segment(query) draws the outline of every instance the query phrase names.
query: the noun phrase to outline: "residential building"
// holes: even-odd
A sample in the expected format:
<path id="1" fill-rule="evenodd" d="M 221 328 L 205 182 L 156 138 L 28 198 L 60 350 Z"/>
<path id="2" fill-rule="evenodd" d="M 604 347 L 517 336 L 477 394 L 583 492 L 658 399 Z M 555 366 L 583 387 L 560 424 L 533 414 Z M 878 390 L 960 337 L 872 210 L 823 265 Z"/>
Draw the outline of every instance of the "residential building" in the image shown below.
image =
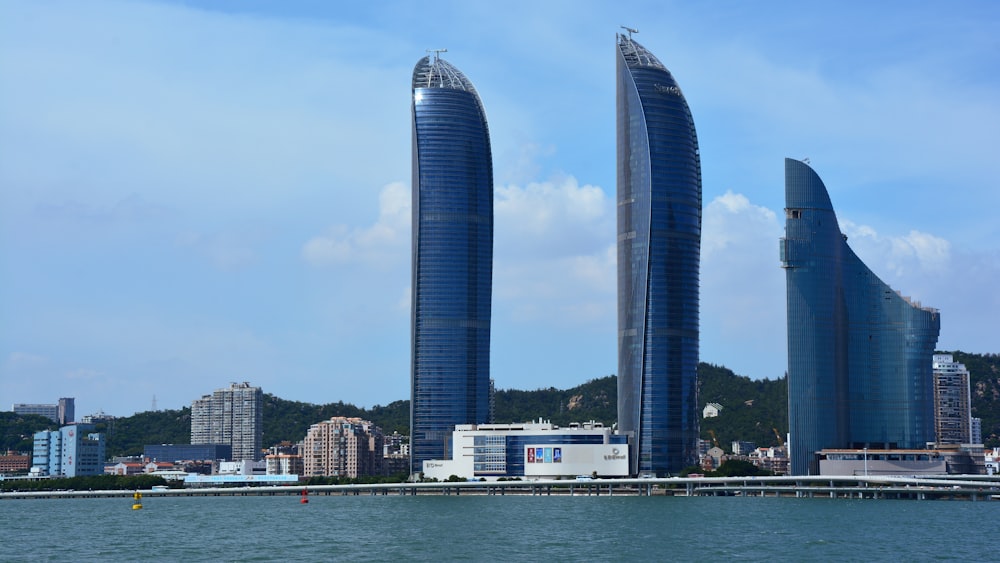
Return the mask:
<path id="1" fill-rule="evenodd" d="M 971 444 L 983 444 L 982 433 L 982 422 L 981 418 L 975 417 L 971 417 Z"/>
<path id="2" fill-rule="evenodd" d="M 301 455 L 295 454 L 270 454 L 265 456 L 266 470 L 266 475 L 302 475 L 304 471 L 303 459 Z"/>
<path id="3" fill-rule="evenodd" d="M 780 240 L 780 259 L 786 274 L 787 302 L 789 433 L 790 472 L 795 475 L 819 473 L 817 452 L 826 449 L 916 449 L 934 441 L 934 404 L 931 362 L 940 327 L 939 311 L 921 305 L 891 289 L 868 268 L 851 249 L 840 230 L 828 192 L 817 174 L 803 161 L 785 159 L 786 236 Z"/>
<path id="4" fill-rule="evenodd" d="M 380 428 L 369 421 L 354 417 L 334 417 L 329 420 L 312 425 L 303 441 L 301 450 L 303 461 L 303 476 L 333 476 L 355 478 L 362 476 L 382 475 L 383 443 L 383 434 Z"/>
<path id="5" fill-rule="evenodd" d="M 452 433 L 450 454 L 446 459 L 424 461 L 423 476 L 427 479 L 445 480 L 454 475 L 462 478 L 492 480 L 515 477 L 537 479 L 553 479 L 595 474 L 602 477 L 621 477 L 629 475 L 628 436 L 618 434 L 599 423 L 572 424 L 567 429 L 541 421 L 521 424 L 458 425 Z"/>
<path id="6" fill-rule="evenodd" d="M 77 424 L 64 426 L 58 430 L 35 432 L 34 437 L 32 462 L 33 470 L 45 475 L 70 477 L 90 475 L 99 475 L 104 472 L 105 450 L 105 434 L 88 432 L 93 429 L 93 425 Z"/>
<path id="7" fill-rule="evenodd" d="M 699 428 L 696 372 L 699 356 L 699 283 L 702 193 L 699 149 L 692 114 L 677 82 L 661 61 L 628 34 L 617 37 L 617 183 L 618 353 L 618 430 L 632 435 L 631 472 L 666 476 L 696 463 Z"/>
<path id="8" fill-rule="evenodd" d="M 718 403 L 707 403 L 703 409 L 702 413 L 704 418 L 711 418 L 718 417 L 723 409 L 722 405 Z"/>
<path id="9" fill-rule="evenodd" d="M 785 446 L 778 446 L 776 447 L 761 447 L 750 453 L 750 461 L 756 466 L 766 471 L 770 471 L 776 475 L 787 475 L 789 462 Z"/>
<path id="10" fill-rule="evenodd" d="M 121 462 L 111 465 L 106 465 L 104 469 L 105 474 L 122 476 L 137 475 L 145 473 L 145 465 L 138 462 Z"/>
<path id="11" fill-rule="evenodd" d="M 748 456 L 757 449 L 756 444 L 752 442 L 739 440 L 731 441 L 731 450 L 733 454 L 743 456 Z"/>
<path id="12" fill-rule="evenodd" d="M 483 105 L 473 85 L 462 72 L 435 54 L 417 61 L 412 78 L 413 190 L 412 194 L 411 405 L 411 473 L 420 472 L 424 460 L 444 457 L 444 445 L 456 425 L 488 423 L 490 413 L 490 334 L 493 243 L 493 176 L 489 132 Z"/>
<path id="13" fill-rule="evenodd" d="M 84 415 L 79 422 L 91 424 L 103 423 L 111 425 L 116 417 L 105 413 L 101 410 L 97 411 L 99 412 L 88 415 Z"/>
<path id="14" fill-rule="evenodd" d="M 935 414 L 934 418 L 935 430 L 935 441 L 939 444 L 972 444 L 970 375 L 964 364 L 955 362 L 951 354 L 934 354 L 933 359 L 933 377 Z"/>
<path id="15" fill-rule="evenodd" d="M 191 412 L 191 445 L 212 444 L 227 445 L 231 447 L 233 461 L 253 460 L 258 461 L 262 458 L 263 412 L 263 394 L 261 388 L 252 386 L 246 382 L 241 383 L 232 383 L 230 387 L 216 390 L 210 395 L 206 395 L 192 403 Z"/>

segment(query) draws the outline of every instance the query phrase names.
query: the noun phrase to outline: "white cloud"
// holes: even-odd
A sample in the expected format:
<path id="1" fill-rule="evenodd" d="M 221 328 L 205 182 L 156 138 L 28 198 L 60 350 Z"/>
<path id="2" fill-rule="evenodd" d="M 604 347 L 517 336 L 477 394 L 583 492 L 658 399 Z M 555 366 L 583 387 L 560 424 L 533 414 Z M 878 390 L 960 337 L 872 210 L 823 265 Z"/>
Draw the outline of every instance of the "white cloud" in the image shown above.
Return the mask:
<path id="1" fill-rule="evenodd" d="M 379 195 L 379 215 L 376 223 L 368 227 L 358 227 L 352 228 L 342 224 L 331 227 L 325 234 L 314 237 L 305 243 L 301 252 L 302 258 L 312 265 L 318 267 L 360 261 L 380 267 L 385 267 L 400 259 L 410 240 L 411 204 L 410 189 L 401 182 L 394 182 L 384 186 Z"/>
<path id="2" fill-rule="evenodd" d="M 840 222 L 852 248 L 877 275 L 891 276 L 895 278 L 902 278 L 911 274 L 930 275 L 942 275 L 950 269 L 952 246 L 948 240 L 934 235 L 916 230 L 911 230 L 907 235 L 896 235 L 882 236 L 872 227 L 865 225 L 857 225 L 847 219 Z"/>
<path id="3" fill-rule="evenodd" d="M 708 258 L 715 253 L 724 251 L 734 245 L 739 246 L 761 235 L 772 235 L 777 224 L 775 212 L 762 206 L 753 205 L 745 195 L 727 190 L 725 194 L 719 196 L 707 205 L 703 214 L 702 257 Z M 771 244 L 776 248 L 776 238 Z"/>
<path id="4" fill-rule="evenodd" d="M 703 216 L 701 277 L 701 356 L 703 360 L 724 365 L 740 373 L 757 377 L 780 377 L 784 371 L 785 355 L 785 293 L 783 275 L 778 259 L 778 241 L 782 232 L 775 211 L 753 204 L 745 195 L 728 191 L 706 205 Z"/>
<path id="5" fill-rule="evenodd" d="M 591 231 L 607 215 L 608 202 L 604 191 L 599 187 L 588 184 L 580 186 L 575 177 L 568 176 L 556 181 L 529 183 L 523 187 L 517 185 L 499 186 L 495 189 L 495 205 L 494 210 L 498 222 L 503 224 L 507 236 L 558 236 L 567 230 L 578 227 L 580 231 Z"/>
<path id="6" fill-rule="evenodd" d="M 496 187 L 495 192 L 495 232 L 494 301 L 497 316 L 522 325 L 559 326 L 615 323 L 616 252 L 614 242 L 615 231 L 612 204 L 602 188 L 589 184 L 581 185 L 574 176 L 565 176 L 549 181 Z"/>

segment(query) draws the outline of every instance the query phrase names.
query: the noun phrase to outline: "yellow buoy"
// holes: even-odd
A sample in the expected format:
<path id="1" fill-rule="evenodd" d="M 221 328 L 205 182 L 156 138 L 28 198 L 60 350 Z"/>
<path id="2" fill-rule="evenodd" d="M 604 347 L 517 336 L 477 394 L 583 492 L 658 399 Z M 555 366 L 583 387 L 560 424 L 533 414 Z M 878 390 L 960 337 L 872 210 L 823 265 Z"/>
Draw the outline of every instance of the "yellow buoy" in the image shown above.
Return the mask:
<path id="1" fill-rule="evenodd" d="M 140 492 L 137 491 L 133 494 L 134 502 L 131 509 L 136 510 L 142 509 L 142 505 L 141 500 L 142 496 Z"/>

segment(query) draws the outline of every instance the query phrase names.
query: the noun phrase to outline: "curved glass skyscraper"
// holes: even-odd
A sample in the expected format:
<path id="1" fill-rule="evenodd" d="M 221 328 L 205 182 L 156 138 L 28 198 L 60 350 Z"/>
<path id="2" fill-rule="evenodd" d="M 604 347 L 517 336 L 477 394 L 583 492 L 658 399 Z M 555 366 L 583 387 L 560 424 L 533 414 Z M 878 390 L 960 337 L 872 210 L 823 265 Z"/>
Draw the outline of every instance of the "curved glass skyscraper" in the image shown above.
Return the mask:
<path id="1" fill-rule="evenodd" d="M 618 333 L 619 343 L 618 400 L 619 431 L 632 433 L 631 472 L 663 475 L 676 472 L 697 462 L 698 421 L 696 372 L 699 352 L 699 279 L 702 193 L 699 149 L 693 119 L 684 96 L 668 69 L 652 54 L 629 36 L 617 36 L 617 117 Z"/>
<path id="2" fill-rule="evenodd" d="M 445 458 L 446 443 L 456 425 L 489 423 L 489 373 L 493 230 L 493 187 L 491 149 L 484 108 L 473 85 L 458 69 L 436 56 L 421 59 L 414 68 L 412 84 L 413 146 L 411 372 L 411 473 L 420 473 L 424 460 Z"/>
<path id="3" fill-rule="evenodd" d="M 788 341 L 788 383 L 791 474 L 818 474 L 818 463 L 814 452 L 826 448 L 922 448 L 935 439 L 932 361 L 940 326 L 939 313 L 903 297 L 879 279 L 852 251 L 841 232 L 827 190 L 818 175 L 805 163 L 791 159 L 785 159 L 786 228 L 780 246 L 782 267 L 786 270 Z"/>

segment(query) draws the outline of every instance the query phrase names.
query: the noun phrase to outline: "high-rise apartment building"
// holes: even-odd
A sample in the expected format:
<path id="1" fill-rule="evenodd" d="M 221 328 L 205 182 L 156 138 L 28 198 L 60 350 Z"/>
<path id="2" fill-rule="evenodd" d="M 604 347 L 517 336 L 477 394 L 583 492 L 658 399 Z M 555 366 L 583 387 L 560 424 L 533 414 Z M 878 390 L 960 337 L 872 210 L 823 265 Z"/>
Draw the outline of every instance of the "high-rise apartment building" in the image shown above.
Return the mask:
<path id="1" fill-rule="evenodd" d="M 312 425 L 303 441 L 302 451 L 303 477 L 321 476 L 356 477 L 382 474 L 383 446 L 384 437 L 381 429 L 370 422 L 359 418 L 334 417 L 329 420 Z"/>
<path id="2" fill-rule="evenodd" d="M 263 423 L 263 394 L 261 388 L 251 386 L 247 382 L 231 384 L 229 388 L 215 390 L 212 395 L 206 395 L 192 403 L 191 412 L 191 444 L 217 444 L 230 446 L 232 450 L 232 461 L 252 460 L 257 461 L 261 459 Z"/>
<path id="3" fill-rule="evenodd" d="M 934 354 L 933 359 L 933 375 L 935 415 L 934 419 L 935 429 L 935 441 L 939 444 L 972 444 L 970 375 L 964 364 L 954 361 L 952 354 Z"/>
<path id="4" fill-rule="evenodd" d="M 788 383 L 791 474 L 818 474 L 817 450 L 850 448 L 899 449 L 925 448 L 926 443 L 934 441 L 934 401 L 931 362 L 940 327 L 939 313 L 899 294 L 877 277 L 852 251 L 840 229 L 826 187 L 810 166 L 797 160 L 785 159 L 786 227 L 780 243 L 780 259 L 786 274 L 787 301 Z"/>
<path id="5" fill-rule="evenodd" d="M 411 473 L 420 473 L 424 459 L 444 459 L 446 446 L 455 425 L 487 423 L 489 415 L 489 377 L 493 233 L 493 183 L 490 138 L 483 104 L 471 82 L 456 68 L 436 55 L 419 60 L 412 76 L 413 185 L 412 226 Z"/>
<path id="6" fill-rule="evenodd" d="M 699 283 L 702 187 L 698 144 L 692 114 L 675 78 L 653 54 L 631 38 L 631 34 L 617 37 L 617 124 L 618 412 L 619 430 L 633 435 L 630 464 L 632 473 L 666 475 L 697 463 L 698 419 L 696 372 L 699 352 Z"/>

